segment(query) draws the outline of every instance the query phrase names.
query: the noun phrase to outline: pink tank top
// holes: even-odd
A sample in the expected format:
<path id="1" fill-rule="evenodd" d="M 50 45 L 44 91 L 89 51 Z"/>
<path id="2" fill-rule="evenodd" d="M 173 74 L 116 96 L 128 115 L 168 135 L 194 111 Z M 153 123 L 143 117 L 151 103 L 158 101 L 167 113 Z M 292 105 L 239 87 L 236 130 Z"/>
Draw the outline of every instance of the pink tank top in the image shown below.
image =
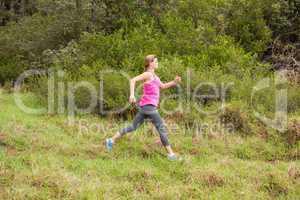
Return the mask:
<path id="1" fill-rule="evenodd" d="M 159 102 L 160 94 L 160 86 L 161 82 L 158 76 L 155 75 L 153 80 L 145 82 L 143 86 L 143 94 L 139 102 L 140 107 L 141 106 L 149 104 L 151 104 L 155 106 L 158 106 Z"/>

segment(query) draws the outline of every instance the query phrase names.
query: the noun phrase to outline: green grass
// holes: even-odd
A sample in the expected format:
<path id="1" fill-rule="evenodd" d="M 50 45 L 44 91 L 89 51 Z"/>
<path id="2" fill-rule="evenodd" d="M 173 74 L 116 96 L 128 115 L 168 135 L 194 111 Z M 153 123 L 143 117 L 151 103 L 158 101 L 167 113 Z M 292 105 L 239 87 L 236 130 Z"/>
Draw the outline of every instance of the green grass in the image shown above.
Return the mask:
<path id="1" fill-rule="evenodd" d="M 122 121 L 115 121 L 90 115 L 77 117 L 75 125 L 68 125 L 66 116 L 36 115 L 30 115 L 23 112 L 15 105 L 12 94 L 2 93 L 0 99 L 0 199 L 165 199 L 281 199 L 300 199 L 300 161 L 289 157 L 290 150 L 278 140 L 274 140 L 275 136 L 268 140 L 260 137 L 258 133 L 245 138 L 238 134 L 230 134 L 210 136 L 201 136 L 193 134 L 181 134 L 183 127 L 174 132 L 169 132 L 170 139 L 175 149 L 182 157 L 183 161 L 171 162 L 166 159 L 164 149 L 157 143 L 158 135 L 150 129 L 151 125 L 144 125 L 149 129 L 146 133 L 142 133 L 141 129 L 125 137 L 116 145 L 111 153 L 106 152 L 103 144 L 104 138 L 114 133 L 118 124 L 126 124 Z M 84 119 L 86 124 L 96 124 L 111 128 L 104 132 L 93 129 L 79 133 L 78 122 Z M 24 94 L 23 97 L 28 104 L 35 104 L 32 94 Z M 294 152 L 300 150 L 296 148 Z"/>

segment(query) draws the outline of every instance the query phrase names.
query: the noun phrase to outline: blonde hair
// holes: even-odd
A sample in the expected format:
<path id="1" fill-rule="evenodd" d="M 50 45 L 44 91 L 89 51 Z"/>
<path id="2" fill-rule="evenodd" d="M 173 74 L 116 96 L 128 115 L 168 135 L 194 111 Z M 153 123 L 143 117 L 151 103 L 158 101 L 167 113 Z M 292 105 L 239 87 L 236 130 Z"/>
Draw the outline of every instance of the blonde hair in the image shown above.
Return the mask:
<path id="1" fill-rule="evenodd" d="M 144 71 L 146 71 L 148 68 L 150 63 L 154 61 L 155 58 L 157 58 L 157 56 L 152 54 L 151 55 L 147 55 L 144 60 L 145 66 L 143 67 L 145 67 Z"/>

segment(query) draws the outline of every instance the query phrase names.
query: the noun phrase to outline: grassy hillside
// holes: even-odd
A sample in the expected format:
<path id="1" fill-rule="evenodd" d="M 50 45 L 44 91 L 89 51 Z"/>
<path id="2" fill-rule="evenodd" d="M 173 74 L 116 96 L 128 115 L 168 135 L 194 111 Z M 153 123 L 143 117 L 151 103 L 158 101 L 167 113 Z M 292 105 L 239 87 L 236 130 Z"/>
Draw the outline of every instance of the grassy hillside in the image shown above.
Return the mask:
<path id="1" fill-rule="evenodd" d="M 0 118 L 0 199 L 173 199 L 300 199 L 300 160 L 293 161 L 286 156 L 287 151 L 283 145 L 272 143 L 258 136 L 244 137 L 236 135 L 227 135 L 203 136 L 190 133 L 181 134 L 182 127 L 175 132 L 170 131 L 170 137 L 175 149 L 182 157 L 182 161 L 170 162 L 165 157 L 165 153 L 158 142 L 158 136 L 149 124 L 145 125 L 147 131 L 143 133 L 141 128 L 134 134 L 129 135 L 116 145 L 112 153 L 106 153 L 103 143 L 106 136 L 113 134 L 118 122 L 93 116 L 84 116 L 76 119 L 76 125 L 69 126 L 65 116 L 39 116 L 24 114 L 15 104 L 12 95 L 2 92 L 0 98 L 0 105 L 1 109 Z M 78 128 L 80 120 L 87 124 L 93 123 L 107 127 L 105 132 L 93 128 L 80 132 Z M 24 93 L 23 98 L 27 104 L 35 104 L 33 95 Z"/>

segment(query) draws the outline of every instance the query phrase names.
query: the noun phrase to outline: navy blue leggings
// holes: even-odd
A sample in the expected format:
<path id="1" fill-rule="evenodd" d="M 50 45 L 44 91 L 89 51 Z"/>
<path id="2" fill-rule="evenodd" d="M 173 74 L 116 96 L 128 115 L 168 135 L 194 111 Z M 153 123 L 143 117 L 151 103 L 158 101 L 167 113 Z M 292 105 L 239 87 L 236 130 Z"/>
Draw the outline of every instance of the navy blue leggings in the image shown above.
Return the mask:
<path id="1" fill-rule="evenodd" d="M 144 121 L 144 119 L 149 118 L 150 118 L 151 121 L 155 126 L 160 135 L 160 138 L 163 145 L 166 146 L 170 145 L 167 134 L 166 128 L 164 123 L 163 122 L 157 109 L 156 106 L 152 105 L 148 104 L 150 105 L 138 106 L 138 112 L 134 118 L 132 124 L 127 127 L 120 129 L 119 132 L 121 135 L 122 136 L 127 133 L 136 130 Z"/>

